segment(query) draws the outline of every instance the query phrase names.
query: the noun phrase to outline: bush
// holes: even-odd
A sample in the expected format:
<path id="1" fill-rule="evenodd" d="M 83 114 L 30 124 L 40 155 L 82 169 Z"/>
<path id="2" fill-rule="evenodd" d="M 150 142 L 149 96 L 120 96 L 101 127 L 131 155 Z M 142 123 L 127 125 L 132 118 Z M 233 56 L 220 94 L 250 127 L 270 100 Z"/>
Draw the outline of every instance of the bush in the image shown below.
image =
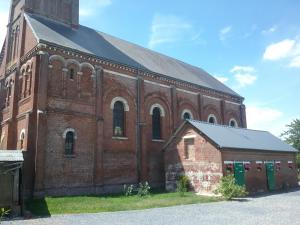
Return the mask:
<path id="1" fill-rule="evenodd" d="M 126 197 L 132 196 L 133 194 L 134 186 L 132 185 L 127 186 L 126 183 L 123 187 L 123 192 Z"/>
<path id="2" fill-rule="evenodd" d="M 177 182 L 177 192 L 181 195 L 179 196 L 184 196 L 184 194 L 188 191 L 189 179 L 187 176 L 180 176 L 178 181 Z"/>
<path id="3" fill-rule="evenodd" d="M 242 197 L 244 197 L 249 194 L 248 193 L 246 190 L 245 186 L 241 186 L 237 184 L 236 184 L 235 180 L 234 175 L 230 175 L 222 177 L 221 182 L 217 189 L 215 193 L 217 194 L 221 194 L 226 200 L 229 200 L 233 198 Z"/>
<path id="4" fill-rule="evenodd" d="M 5 208 L 0 208 L 0 221 L 6 216 L 9 214 L 10 210 L 6 210 Z"/>
<path id="5" fill-rule="evenodd" d="M 141 183 L 139 184 L 138 191 L 137 195 L 141 197 L 147 196 L 151 194 L 150 193 L 151 188 L 148 183 L 148 182 L 143 183 L 145 184 Z"/>

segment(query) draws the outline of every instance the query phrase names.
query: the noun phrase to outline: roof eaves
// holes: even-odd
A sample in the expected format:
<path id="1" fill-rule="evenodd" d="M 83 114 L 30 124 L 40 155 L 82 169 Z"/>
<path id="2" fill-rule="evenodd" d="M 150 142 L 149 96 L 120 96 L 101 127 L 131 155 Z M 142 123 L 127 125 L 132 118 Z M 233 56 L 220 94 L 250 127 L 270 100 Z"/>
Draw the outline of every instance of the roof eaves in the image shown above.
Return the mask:
<path id="1" fill-rule="evenodd" d="M 243 150 L 258 151 L 273 152 L 289 153 L 296 153 L 299 151 L 297 150 L 280 150 L 270 149 L 266 149 L 250 148 L 241 148 L 224 146 L 223 148 L 222 146 L 222 150 L 232 150 L 230 149 L 237 150 Z"/>

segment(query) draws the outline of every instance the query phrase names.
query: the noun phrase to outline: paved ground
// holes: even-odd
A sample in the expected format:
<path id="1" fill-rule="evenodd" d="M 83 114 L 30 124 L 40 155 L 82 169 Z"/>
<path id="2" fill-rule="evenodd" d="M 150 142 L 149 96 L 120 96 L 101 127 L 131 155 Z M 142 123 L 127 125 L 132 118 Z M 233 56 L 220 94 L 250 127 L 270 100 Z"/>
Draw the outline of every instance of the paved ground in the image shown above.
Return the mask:
<path id="1" fill-rule="evenodd" d="M 210 224 L 225 225 L 287 225 L 287 224 L 300 225 L 300 190 L 292 192 L 255 198 L 249 198 L 245 201 L 240 202 L 236 201 L 182 206 L 136 211 L 108 213 L 74 215 L 54 216 L 50 218 L 46 218 L 23 221 L 3 222 L 4 225 L 12 224 L 21 225 L 33 224 L 40 225 L 59 225 L 63 224 L 82 225 L 165 225 L 206 225 Z"/>

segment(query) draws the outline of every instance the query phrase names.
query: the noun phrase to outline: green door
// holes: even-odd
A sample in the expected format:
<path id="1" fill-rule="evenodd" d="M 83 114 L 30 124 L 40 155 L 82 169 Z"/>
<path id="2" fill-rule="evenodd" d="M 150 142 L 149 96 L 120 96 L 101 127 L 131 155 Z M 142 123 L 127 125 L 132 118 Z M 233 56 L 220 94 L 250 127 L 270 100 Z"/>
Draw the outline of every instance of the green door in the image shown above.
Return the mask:
<path id="1" fill-rule="evenodd" d="M 268 189 L 271 191 L 275 190 L 275 181 L 274 168 L 274 164 L 272 163 L 267 163 L 265 164 L 266 166 L 266 173 L 267 179 Z"/>
<path id="2" fill-rule="evenodd" d="M 234 175 L 236 183 L 241 186 L 245 185 L 245 172 L 243 163 L 234 163 Z"/>

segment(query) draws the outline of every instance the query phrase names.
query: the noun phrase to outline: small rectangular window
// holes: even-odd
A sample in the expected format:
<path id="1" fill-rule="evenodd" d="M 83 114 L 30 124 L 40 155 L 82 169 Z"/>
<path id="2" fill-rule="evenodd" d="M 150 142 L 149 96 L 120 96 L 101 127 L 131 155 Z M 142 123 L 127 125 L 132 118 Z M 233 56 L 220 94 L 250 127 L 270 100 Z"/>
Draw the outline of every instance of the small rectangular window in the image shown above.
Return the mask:
<path id="1" fill-rule="evenodd" d="M 187 138 L 189 139 L 184 139 L 184 147 L 185 159 L 191 160 L 195 160 L 195 151 L 194 138 Z"/>

